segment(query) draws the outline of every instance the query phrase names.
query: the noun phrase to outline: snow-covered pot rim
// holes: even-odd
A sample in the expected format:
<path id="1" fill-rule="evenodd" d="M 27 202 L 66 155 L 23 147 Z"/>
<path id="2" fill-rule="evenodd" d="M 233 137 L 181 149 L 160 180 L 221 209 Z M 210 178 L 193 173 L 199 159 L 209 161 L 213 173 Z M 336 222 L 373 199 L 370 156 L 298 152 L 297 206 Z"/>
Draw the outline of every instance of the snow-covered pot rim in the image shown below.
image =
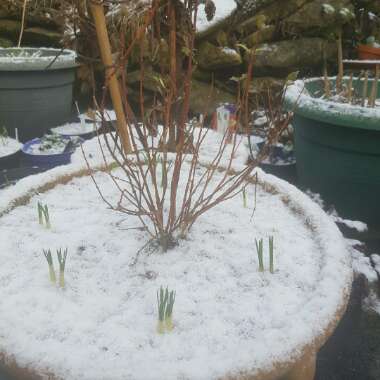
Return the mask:
<path id="1" fill-rule="evenodd" d="M 303 366 L 315 362 L 315 354 L 331 334 L 345 311 L 351 289 L 352 273 L 350 259 L 341 235 L 336 226 L 322 210 L 304 194 L 293 186 L 275 177 L 266 174 L 258 169 L 259 179 L 259 184 L 267 193 L 280 195 L 282 201 L 289 209 L 303 217 L 307 226 L 317 236 L 316 243 L 325 254 L 326 260 L 337 255 L 335 244 L 338 239 L 339 253 L 344 275 L 339 281 L 341 287 L 330 297 L 333 304 L 328 308 L 328 312 L 322 312 L 321 327 L 310 326 L 310 341 L 305 342 L 302 337 L 298 349 L 292 353 L 291 357 L 278 357 L 271 368 L 263 370 L 258 374 L 256 368 L 248 368 L 238 373 L 228 373 L 222 378 L 228 380 L 252 379 L 271 380 L 293 371 L 297 371 Z M 81 154 L 75 153 L 72 164 L 65 167 L 59 167 L 38 175 L 23 179 L 16 185 L 10 189 L 4 190 L 0 199 L 0 217 L 20 205 L 27 204 L 36 192 L 43 192 L 51 189 L 60 184 L 66 184 L 74 178 L 89 175 L 89 171 L 82 159 L 78 160 Z M 33 368 L 19 368 L 14 358 L 3 352 L 0 357 L 8 369 L 20 379 L 32 376 L 41 376 L 41 372 L 37 373 Z M 94 160 L 91 164 L 99 170 L 106 170 L 100 161 Z M 325 270 L 330 274 L 336 274 L 335 269 L 325 264 Z M 89 150 L 92 140 L 86 143 L 85 150 Z M 317 293 L 323 296 L 323 291 L 318 289 Z"/>
<path id="2" fill-rule="evenodd" d="M 356 105 L 344 104 L 320 98 L 323 93 L 324 83 L 324 79 L 319 77 L 302 80 L 297 80 L 286 89 L 285 100 L 285 107 L 289 110 L 294 111 L 296 115 L 330 124 L 354 128 L 376 130 L 380 130 L 380 107 L 368 108 Z M 328 79 L 334 84 L 336 80 L 335 76 Z M 373 80 L 369 80 L 369 89 L 371 89 Z M 344 81 L 348 82 L 349 78 L 345 76 Z M 358 79 L 354 78 L 354 84 Z M 317 93 L 319 95 L 312 95 Z M 379 88 L 377 93 L 379 94 Z"/>
<path id="3" fill-rule="evenodd" d="M 2 146 L 3 144 L 1 140 L 0 141 L 0 160 L 2 159 L 6 159 L 17 154 L 21 151 L 23 145 L 16 140 L 11 138 L 7 138 L 7 139 L 11 144 L 11 146 L 6 150 L 6 154 L 3 153 Z"/>
<path id="4" fill-rule="evenodd" d="M 76 61 L 76 52 L 66 49 L 42 48 L 31 48 L 0 48 L 0 71 L 39 71 L 75 68 L 77 66 Z"/>
<path id="5" fill-rule="evenodd" d="M 24 155 L 33 157 L 34 156 L 42 156 L 46 157 L 50 156 L 51 157 L 68 156 L 72 154 L 75 149 L 75 148 L 68 150 L 70 151 L 64 152 L 44 154 L 40 154 L 34 153 L 29 151 L 29 148 L 34 145 L 39 145 L 41 141 L 41 138 L 35 138 L 27 142 L 22 146 L 21 150 Z M 72 138 L 69 136 L 62 136 L 61 135 L 62 139 L 69 141 Z"/>

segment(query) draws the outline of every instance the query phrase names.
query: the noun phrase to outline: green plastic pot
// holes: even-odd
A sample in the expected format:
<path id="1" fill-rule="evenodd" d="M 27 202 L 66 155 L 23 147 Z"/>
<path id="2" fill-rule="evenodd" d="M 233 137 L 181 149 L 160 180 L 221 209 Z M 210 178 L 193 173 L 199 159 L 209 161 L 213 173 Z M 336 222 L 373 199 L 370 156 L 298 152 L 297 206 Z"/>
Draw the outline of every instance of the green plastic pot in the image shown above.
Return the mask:
<path id="1" fill-rule="evenodd" d="M 288 88 L 285 99 L 286 109 L 294 111 L 295 145 L 297 164 L 297 174 L 300 185 L 320 194 L 327 203 L 334 205 L 339 214 L 344 217 L 355 220 L 361 220 L 373 225 L 380 225 L 380 108 L 370 108 L 348 105 L 324 100 L 319 98 L 323 94 L 324 82 L 320 77 L 302 82 L 298 81 Z M 355 79 L 353 84 L 360 94 L 363 82 Z M 369 87 L 369 94 L 374 82 L 370 80 Z M 378 85 L 376 96 L 380 97 L 380 89 Z M 335 84 L 335 79 L 331 77 L 331 82 Z"/>

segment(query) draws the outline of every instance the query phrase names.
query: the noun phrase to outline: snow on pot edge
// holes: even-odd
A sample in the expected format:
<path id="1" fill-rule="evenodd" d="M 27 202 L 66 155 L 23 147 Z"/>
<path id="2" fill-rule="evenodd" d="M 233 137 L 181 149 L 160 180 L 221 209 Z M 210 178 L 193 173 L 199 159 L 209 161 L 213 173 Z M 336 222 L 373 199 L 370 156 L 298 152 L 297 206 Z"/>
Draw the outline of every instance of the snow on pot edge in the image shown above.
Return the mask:
<path id="1" fill-rule="evenodd" d="M 310 299 L 305 302 L 305 307 L 297 311 L 297 315 L 303 320 L 309 321 L 310 329 L 304 332 L 297 337 L 300 346 L 309 342 L 323 331 L 339 307 L 342 301 L 342 290 L 348 291 L 348 285 L 351 279 L 350 258 L 341 234 L 335 225 L 323 211 L 305 195 L 292 186 L 272 176 L 266 174 L 258 170 L 260 180 L 281 192 L 278 198 L 285 197 L 286 203 L 300 214 L 307 218 L 309 224 L 312 228 L 314 240 L 324 253 L 320 266 L 319 279 Z M 76 152 L 74 162 L 66 167 L 54 169 L 46 173 L 31 177 L 21 181 L 11 189 L 4 190 L 0 202 L 0 214 L 9 207 L 10 203 L 20 196 L 25 194 L 42 183 L 64 174 L 68 174 L 84 168 L 83 159 Z M 98 142 L 94 139 L 84 145 L 86 152 L 92 154 L 92 164 L 100 164 L 99 154 L 96 154 Z M 247 351 L 247 356 L 241 358 L 241 363 L 245 363 L 244 368 L 235 368 L 234 363 L 225 358 L 224 363 L 230 365 L 229 369 L 233 371 L 248 369 L 252 359 L 252 352 Z M 297 355 L 297 351 L 289 345 L 289 341 L 284 341 L 285 346 L 289 347 L 288 351 L 281 345 L 282 349 L 277 354 L 276 360 L 288 359 L 293 355 Z M 274 358 L 262 358 L 263 363 L 269 366 Z M 214 375 L 222 375 L 217 371 L 226 371 L 227 367 L 216 369 Z M 80 377 L 87 378 L 91 371 L 87 373 L 82 373 Z M 206 163 L 211 153 L 204 154 Z M 171 373 L 169 368 L 164 367 L 164 372 Z M 203 378 L 202 373 L 199 371 L 199 378 Z M 162 256 L 158 257 L 157 261 L 163 260 Z M 92 379 L 96 378 L 94 373 L 91 373 Z M 211 134 L 210 139 L 214 138 L 216 134 Z M 244 164 L 241 159 L 239 166 Z M 23 357 L 27 362 L 30 358 Z M 120 375 L 115 374 L 115 380 Z M 170 336 L 168 339 L 174 344 Z M 66 302 L 70 301 L 63 296 Z M 20 354 L 23 358 L 22 348 Z M 95 355 L 96 351 L 90 350 Z M 182 368 L 185 373 L 187 368 Z"/>

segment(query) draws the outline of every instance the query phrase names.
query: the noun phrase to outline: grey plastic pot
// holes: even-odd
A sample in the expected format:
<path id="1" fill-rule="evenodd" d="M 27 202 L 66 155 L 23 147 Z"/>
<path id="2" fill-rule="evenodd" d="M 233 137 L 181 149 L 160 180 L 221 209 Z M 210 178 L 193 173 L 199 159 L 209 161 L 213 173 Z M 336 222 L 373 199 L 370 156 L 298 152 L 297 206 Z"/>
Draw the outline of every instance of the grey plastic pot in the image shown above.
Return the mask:
<path id="1" fill-rule="evenodd" d="M 76 65 L 74 52 L 69 50 L 41 48 L 7 48 L 0 50 L 0 126 L 5 126 L 9 132 L 11 136 L 15 136 L 15 127 L 18 131 L 19 139 L 24 142 L 35 137 L 40 137 L 52 127 L 62 124 L 71 117 L 73 87 Z"/>

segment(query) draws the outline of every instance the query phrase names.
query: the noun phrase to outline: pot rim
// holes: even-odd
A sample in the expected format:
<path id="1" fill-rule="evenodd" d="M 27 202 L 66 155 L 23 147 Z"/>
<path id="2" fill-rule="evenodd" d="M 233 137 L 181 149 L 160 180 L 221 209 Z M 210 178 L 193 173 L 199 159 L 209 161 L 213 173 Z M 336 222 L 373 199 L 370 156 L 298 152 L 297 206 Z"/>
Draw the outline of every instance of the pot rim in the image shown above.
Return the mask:
<path id="1" fill-rule="evenodd" d="M 288 111 L 292 111 L 297 115 L 324 123 L 360 129 L 376 130 L 380 131 L 380 107 L 368 108 L 357 105 L 352 105 L 344 103 L 340 103 L 320 98 L 316 98 L 311 95 L 308 90 L 308 84 L 319 82 L 323 85 L 324 78 L 320 77 L 315 77 L 304 80 L 298 80 L 286 88 L 285 99 L 285 107 Z M 373 79 L 369 79 L 369 92 L 371 90 Z M 330 82 L 336 80 L 336 77 L 329 77 Z M 350 77 L 344 77 L 342 81 L 349 81 Z M 359 79 L 355 76 L 354 80 Z"/>
<path id="2" fill-rule="evenodd" d="M 243 372 L 234 372 L 228 373 L 221 379 L 226 380 L 259 379 L 272 380 L 284 375 L 305 355 L 309 353 L 315 353 L 325 342 L 332 333 L 344 313 L 346 309 L 351 288 L 352 276 L 351 269 L 349 274 L 344 282 L 344 286 L 339 291 L 339 295 L 337 295 L 335 312 L 331 316 L 326 322 L 324 328 L 313 339 L 299 345 L 298 349 L 292 358 L 279 357 L 277 362 L 273 362 L 271 368 L 264 368 L 258 374 L 256 368 L 248 368 Z M 91 171 L 82 164 L 77 166 L 72 163 L 69 167 L 70 171 L 66 173 L 57 170 L 48 172 L 40 176 L 39 188 L 42 192 L 54 188 L 58 183 L 66 184 L 74 178 L 88 176 Z M 290 206 L 298 207 L 300 201 L 297 197 L 298 191 L 283 181 L 271 176 L 264 174 L 259 183 L 269 191 L 276 193 L 283 198 L 286 203 L 293 198 L 295 203 L 289 202 Z M 49 375 L 41 369 L 30 367 L 19 367 L 16 359 L 3 351 L 3 362 L 7 362 L 7 367 L 11 372 L 15 374 L 17 379 L 21 379 L 31 375 L 37 377 L 43 375 Z M 25 194 L 17 194 L 23 196 L 23 202 L 28 202 L 28 193 L 31 197 L 36 191 L 40 192 L 37 188 L 33 188 L 33 193 L 24 187 Z M 0 217 L 18 205 L 14 198 L 13 199 L 11 208 L 5 207 L 3 214 L 0 205 Z M 310 217 L 315 214 L 316 206 L 310 202 L 310 206 L 305 211 Z M 98 166 L 96 170 L 107 170 L 107 166 Z M 53 379 L 57 379 L 51 371 L 49 374 Z M 346 264 L 350 267 L 349 258 Z M 327 227 L 323 224 L 323 229 Z"/>
<path id="3" fill-rule="evenodd" d="M 73 68 L 77 66 L 76 59 L 77 55 L 75 51 L 67 49 L 61 49 L 40 47 L 38 48 L 28 47 L 22 48 L 12 47 L 10 48 L 0 48 L 0 71 L 43 71 L 47 70 L 68 69 Z"/>
<path id="4" fill-rule="evenodd" d="M 369 45 L 363 44 L 359 44 L 357 47 L 358 50 L 364 51 L 373 52 L 377 54 L 379 54 L 380 52 L 380 47 L 377 47 Z"/>

